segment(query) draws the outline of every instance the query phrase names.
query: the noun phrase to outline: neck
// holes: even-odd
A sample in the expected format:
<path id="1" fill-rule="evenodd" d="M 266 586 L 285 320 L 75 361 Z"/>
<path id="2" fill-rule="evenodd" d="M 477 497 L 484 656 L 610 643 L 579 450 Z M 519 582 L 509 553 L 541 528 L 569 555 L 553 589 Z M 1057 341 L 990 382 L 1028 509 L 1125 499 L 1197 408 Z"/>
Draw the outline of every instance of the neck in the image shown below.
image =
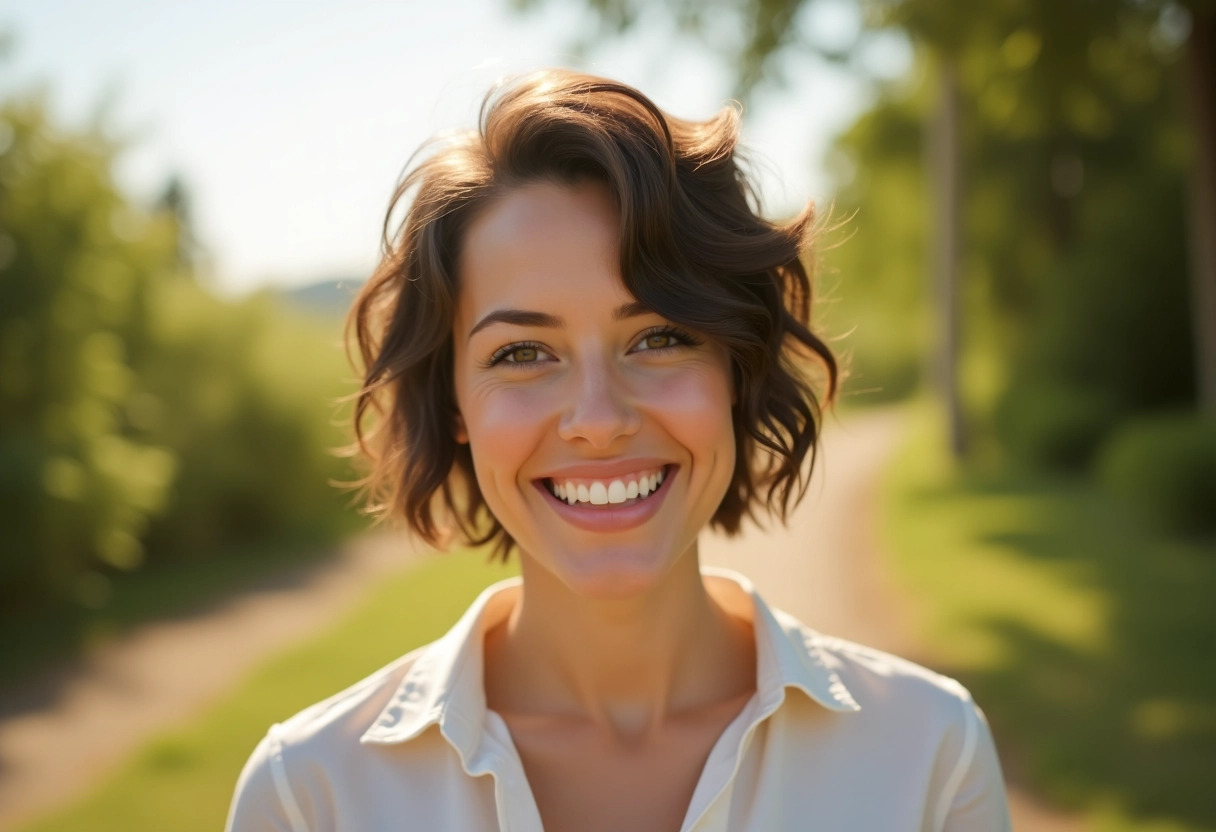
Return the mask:
<path id="1" fill-rule="evenodd" d="M 510 616 L 486 636 L 486 683 L 488 706 L 503 713 L 586 718 L 614 735 L 635 739 L 657 732 L 668 718 L 750 693 L 755 687 L 754 635 L 749 624 L 729 615 L 710 596 L 701 577 L 695 545 L 658 582 L 645 591 L 623 599 L 590 599 L 577 595 L 546 570 L 522 555 L 524 587 Z"/>

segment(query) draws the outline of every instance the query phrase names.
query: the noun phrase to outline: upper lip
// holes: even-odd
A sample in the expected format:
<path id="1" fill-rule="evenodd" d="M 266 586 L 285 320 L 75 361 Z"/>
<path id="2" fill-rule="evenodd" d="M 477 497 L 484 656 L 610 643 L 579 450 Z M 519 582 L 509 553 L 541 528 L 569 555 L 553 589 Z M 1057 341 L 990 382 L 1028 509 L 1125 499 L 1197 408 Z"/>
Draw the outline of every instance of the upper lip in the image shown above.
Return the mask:
<path id="1" fill-rule="evenodd" d="M 666 467 L 670 462 L 655 458 L 632 458 L 597 462 L 583 462 L 554 470 L 542 475 L 541 479 L 551 479 L 559 481 L 563 478 L 608 479 L 626 474 L 639 473 Z"/>

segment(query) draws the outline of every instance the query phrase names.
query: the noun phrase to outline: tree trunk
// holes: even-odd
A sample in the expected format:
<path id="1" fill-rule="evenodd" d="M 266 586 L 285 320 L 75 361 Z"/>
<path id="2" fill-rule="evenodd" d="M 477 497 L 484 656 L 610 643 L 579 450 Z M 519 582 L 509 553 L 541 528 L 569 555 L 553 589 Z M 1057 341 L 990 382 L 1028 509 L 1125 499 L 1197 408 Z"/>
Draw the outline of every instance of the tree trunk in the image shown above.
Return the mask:
<path id="1" fill-rule="evenodd" d="M 949 448 L 956 459 L 963 458 L 967 448 L 967 437 L 958 379 L 959 350 L 961 341 L 961 300 L 960 259 L 962 233 L 961 224 L 961 191 L 962 163 L 959 142 L 959 98 L 957 73 L 953 58 L 944 55 L 940 57 L 938 109 L 932 121 L 928 143 L 930 183 L 934 201 L 932 264 L 938 335 L 932 375 L 947 411 Z"/>
<path id="2" fill-rule="evenodd" d="M 1197 396 L 1201 410 L 1216 414 L 1216 15 L 1193 9 L 1192 31 L 1187 44 L 1185 63 L 1188 107 L 1192 129 L 1193 163 L 1189 180 L 1190 202 L 1189 220 L 1191 289 L 1197 380 Z"/>

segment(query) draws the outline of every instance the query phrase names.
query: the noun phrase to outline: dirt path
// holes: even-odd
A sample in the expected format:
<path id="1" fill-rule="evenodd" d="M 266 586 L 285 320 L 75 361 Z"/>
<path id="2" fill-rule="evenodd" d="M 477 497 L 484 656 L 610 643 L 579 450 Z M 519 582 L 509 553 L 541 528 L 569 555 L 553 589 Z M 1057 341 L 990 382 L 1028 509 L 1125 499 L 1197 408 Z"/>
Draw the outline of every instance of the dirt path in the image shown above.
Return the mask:
<path id="1" fill-rule="evenodd" d="M 924 647 L 917 643 L 910 623 L 915 620 L 916 605 L 891 577 L 880 544 L 877 526 L 879 478 L 904 432 L 903 414 L 895 409 L 850 417 L 844 422 L 829 421 L 807 496 L 786 527 L 762 532 L 752 528 L 733 541 L 706 535 L 700 546 L 703 561 L 748 574 L 768 603 L 787 611 L 818 630 L 926 663 Z M 1079 820 L 1049 808 L 1015 784 L 1008 784 L 1014 827 L 1019 832 L 1082 832 L 1086 828 Z"/>
<path id="2" fill-rule="evenodd" d="M 353 541 L 332 561 L 256 587 L 199 616 L 146 625 L 120 641 L 108 645 L 78 663 L 45 676 L 0 697 L 0 830 L 16 828 L 22 821 L 76 797 L 158 733 L 190 717 L 227 693 L 250 671 L 275 654 L 324 630 L 342 616 L 379 578 L 406 568 L 417 559 L 409 543 L 396 536 L 382 534 Z"/>
<path id="3" fill-rule="evenodd" d="M 28 686 L 17 701 L 0 696 L 0 714 L 16 714 L 0 719 L 0 830 L 12 829 L 24 819 L 78 796 L 154 735 L 192 716 L 223 695 L 268 657 L 329 627 L 381 577 L 408 567 L 417 557 L 402 539 L 383 535 L 353 543 L 336 562 L 235 598 L 202 616 L 145 627 L 69 669 Z M 889 577 L 876 535 L 877 479 L 902 434 L 901 414 L 888 410 L 829 423 L 823 450 L 806 499 L 788 526 L 762 533 L 752 530 L 732 542 L 708 536 L 701 541 L 704 561 L 748 573 L 771 604 L 786 610 L 820 630 L 913 658 L 922 655 L 907 624 L 916 613 L 910 600 Z M 1082 832 L 1084 827 L 1010 786 L 1015 828 L 1021 832 Z"/>

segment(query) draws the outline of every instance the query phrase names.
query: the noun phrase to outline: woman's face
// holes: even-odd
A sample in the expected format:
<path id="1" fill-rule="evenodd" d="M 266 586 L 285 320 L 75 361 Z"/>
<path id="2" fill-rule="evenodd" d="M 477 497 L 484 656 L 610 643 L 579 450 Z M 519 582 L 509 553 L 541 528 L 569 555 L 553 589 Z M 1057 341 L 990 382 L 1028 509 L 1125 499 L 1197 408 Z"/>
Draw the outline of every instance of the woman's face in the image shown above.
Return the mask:
<path id="1" fill-rule="evenodd" d="M 619 265 L 619 217 L 609 190 L 598 182 L 574 184 L 534 183 L 511 190 L 480 213 L 466 232 L 459 269 L 460 294 L 454 328 L 455 387 L 460 416 L 457 438 L 470 444 L 477 480 L 489 508 L 518 544 L 523 553 L 581 595 L 617 598 L 649 587 L 690 549 L 726 493 L 735 465 L 730 361 L 725 349 L 639 306 L 623 285 Z"/>

